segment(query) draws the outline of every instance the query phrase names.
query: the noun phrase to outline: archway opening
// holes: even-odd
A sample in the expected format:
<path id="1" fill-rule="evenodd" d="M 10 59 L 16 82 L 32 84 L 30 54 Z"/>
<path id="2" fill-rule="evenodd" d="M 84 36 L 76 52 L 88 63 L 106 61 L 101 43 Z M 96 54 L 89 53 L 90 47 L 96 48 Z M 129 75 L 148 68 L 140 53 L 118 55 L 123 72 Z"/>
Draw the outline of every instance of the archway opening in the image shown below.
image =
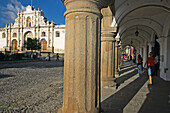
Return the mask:
<path id="1" fill-rule="evenodd" d="M 41 42 L 41 50 L 43 51 L 47 50 L 47 41 L 44 39 L 42 39 Z"/>
<path id="2" fill-rule="evenodd" d="M 12 42 L 12 50 L 16 51 L 17 49 L 17 40 L 15 38 Z"/>
<path id="3" fill-rule="evenodd" d="M 27 41 L 28 38 L 33 39 L 33 33 L 30 31 L 29 31 L 25 33 L 24 36 L 25 41 Z"/>
<path id="4" fill-rule="evenodd" d="M 122 53 L 122 60 L 125 61 L 133 60 L 135 63 L 136 59 L 136 51 L 134 47 L 130 45 L 127 45 L 127 46 L 123 48 Z"/>

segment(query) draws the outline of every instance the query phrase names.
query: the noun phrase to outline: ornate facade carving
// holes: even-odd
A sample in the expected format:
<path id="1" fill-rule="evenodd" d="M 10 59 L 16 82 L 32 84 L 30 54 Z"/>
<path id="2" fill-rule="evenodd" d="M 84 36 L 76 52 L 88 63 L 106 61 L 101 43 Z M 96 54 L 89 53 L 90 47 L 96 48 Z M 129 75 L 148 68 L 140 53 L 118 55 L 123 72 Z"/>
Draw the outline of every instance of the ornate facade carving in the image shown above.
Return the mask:
<path id="1" fill-rule="evenodd" d="M 48 18 L 44 17 L 44 12 L 36 9 L 29 5 L 26 7 L 26 11 L 18 11 L 18 16 L 15 20 L 14 24 L 12 24 L 6 25 L 6 27 L 0 30 L 0 51 L 22 51 L 20 52 L 26 51 L 24 48 L 24 41 L 27 41 L 28 38 L 32 38 L 32 39 L 36 38 L 40 40 L 38 41 L 41 41 L 41 51 L 45 52 L 64 53 L 65 32 L 65 25 L 57 25 L 52 22 L 47 21 L 47 19 Z"/>

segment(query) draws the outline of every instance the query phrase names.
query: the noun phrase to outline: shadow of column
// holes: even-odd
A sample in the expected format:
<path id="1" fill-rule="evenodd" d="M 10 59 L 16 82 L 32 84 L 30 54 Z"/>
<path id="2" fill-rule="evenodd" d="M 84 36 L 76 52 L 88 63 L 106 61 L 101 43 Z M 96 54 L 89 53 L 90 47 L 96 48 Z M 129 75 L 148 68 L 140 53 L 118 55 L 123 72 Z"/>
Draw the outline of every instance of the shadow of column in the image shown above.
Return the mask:
<path id="1" fill-rule="evenodd" d="M 170 82 L 162 80 L 160 77 L 154 76 L 153 79 L 153 83 L 155 83 L 151 86 L 148 86 L 148 88 L 150 92 L 151 93 L 147 94 L 147 97 L 143 104 L 138 113 L 170 113 Z"/>
<path id="2" fill-rule="evenodd" d="M 123 110 L 124 108 L 136 94 L 146 82 L 148 78 L 146 75 L 142 75 L 144 76 L 139 77 L 117 92 L 108 98 L 104 100 L 101 104 L 102 106 L 103 111 L 104 109 L 104 113 L 123 113 Z M 137 71 L 133 72 L 135 73 L 131 73 L 128 75 L 129 77 L 121 79 L 124 81 L 124 80 L 137 74 Z M 124 76 L 126 76 L 125 74 Z"/>

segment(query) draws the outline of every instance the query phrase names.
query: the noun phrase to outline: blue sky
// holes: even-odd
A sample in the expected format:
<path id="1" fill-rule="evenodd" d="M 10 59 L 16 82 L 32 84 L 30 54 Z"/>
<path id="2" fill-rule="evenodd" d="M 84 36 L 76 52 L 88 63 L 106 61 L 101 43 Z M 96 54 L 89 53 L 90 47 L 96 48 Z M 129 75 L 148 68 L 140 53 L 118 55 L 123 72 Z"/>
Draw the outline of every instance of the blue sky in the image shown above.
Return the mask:
<path id="1" fill-rule="evenodd" d="M 53 20 L 55 24 L 61 25 L 59 24 L 65 24 L 64 12 L 66 11 L 65 7 L 64 6 L 61 1 L 62 0 L 32 0 L 32 5 L 33 3 L 34 8 L 36 8 L 36 11 L 39 7 L 41 11 L 42 9 L 44 13 L 44 15 L 48 21 L 52 21 Z M 0 28 L 4 28 L 6 24 L 13 23 L 14 23 L 14 19 L 17 17 L 17 13 L 19 9 L 21 10 L 25 10 L 25 8 L 27 5 L 31 5 L 31 0 L 0 0 Z"/>

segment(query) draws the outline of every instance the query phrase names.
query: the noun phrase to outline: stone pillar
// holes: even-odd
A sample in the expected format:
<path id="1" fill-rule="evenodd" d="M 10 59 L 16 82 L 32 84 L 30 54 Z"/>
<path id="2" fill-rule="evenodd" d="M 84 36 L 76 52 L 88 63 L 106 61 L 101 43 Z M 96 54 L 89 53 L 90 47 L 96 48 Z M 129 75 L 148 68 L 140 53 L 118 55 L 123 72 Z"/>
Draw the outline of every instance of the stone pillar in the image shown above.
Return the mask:
<path id="1" fill-rule="evenodd" d="M 9 50 L 11 51 L 12 44 L 11 39 L 12 35 L 11 37 L 11 23 L 9 26 Z"/>
<path id="2" fill-rule="evenodd" d="M 38 27 L 37 31 L 38 29 L 37 33 L 37 37 L 40 41 L 40 33 L 41 35 L 40 31 L 40 27 L 38 23 Z"/>
<path id="3" fill-rule="evenodd" d="M 156 40 L 159 42 L 160 46 L 160 77 L 164 79 L 164 80 L 168 80 L 167 72 L 168 70 L 167 71 L 168 67 L 168 59 L 169 61 L 168 56 L 168 46 L 169 42 L 168 44 L 168 38 L 166 37 L 161 36 L 163 37 L 160 38 Z"/>
<path id="4" fill-rule="evenodd" d="M 20 31 L 21 29 L 20 34 L 21 32 L 21 49 L 23 52 L 25 48 L 24 47 L 24 41 L 26 41 L 26 40 L 23 33 L 23 29 L 24 25 L 23 20 L 24 20 L 23 15 L 23 10 L 21 13 L 21 20 L 22 20 L 20 25 L 21 27 Z"/>
<path id="5" fill-rule="evenodd" d="M 49 49 L 51 44 L 50 31 L 50 26 L 48 26 L 48 37 L 47 46 Z"/>
<path id="6" fill-rule="evenodd" d="M 145 43 L 143 46 L 143 66 L 147 58 L 147 45 Z"/>
<path id="7" fill-rule="evenodd" d="M 17 36 L 18 42 L 17 43 L 19 44 L 17 44 L 19 51 L 20 49 L 20 29 L 19 27 L 17 31 Z"/>
<path id="8" fill-rule="evenodd" d="M 67 10 L 65 13 L 66 21 L 66 26 L 65 53 L 64 60 L 65 58 L 64 65 L 64 75 L 63 98 L 63 105 L 61 109 L 60 108 L 59 113 L 97 113 L 99 112 L 100 104 L 100 98 L 99 94 L 100 90 L 99 86 L 100 82 L 100 42 L 101 38 L 100 34 L 101 34 L 100 28 L 101 20 L 101 16 L 100 9 L 104 6 L 100 6 L 104 4 L 106 0 L 80 0 L 82 1 L 76 0 L 66 0 L 65 3 Z"/>
<path id="9" fill-rule="evenodd" d="M 6 31 L 5 35 L 6 39 L 6 47 L 8 47 L 8 42 L 9 44 L 8 37 L 8 27 L 6 23 L 5 33 Z"/>
<path id="10" fill-rule="evenodd" d="M 141 56 L 142 57 L 143 57 L 142 48 L 141 46 L 139 49 L 140 52 L 139 52 Z"/>
<path id="11" fill-rule="evenodd" d="M 140 49 L 138 48 L 136 52 L 136 63 L 138 63 L 137 58 L 138 60 L 138 56 L 140 53 Z"/>
<path id="12" fill-rule="evenodd" d="M 52 51 L 54 54 L 54 25 L 52 25 L 52 31 L 51 36 L 52 40 L 51 38 L 52 42 L 51 41 L 52 44 Z"/>
<path id="13" fill-rule="evenodd" d="M 155 43 L 154 42 L 150 42 L 149 45 L 149 54 L 151 51 L 152 53 L 155 45 Z"/>
<path id="14" fill-rule="evenodd" d="M 119 44 L 118 51 L 118 67 L 119 65 L 118 69 L 120 70 L 121 60 L 121 55 L 122 57 L 121 50 L 121 46 Z"/>
<path id="15" fill-rule="evenodd" d="M 128 53 L 129 59 L 127 60 L 130 60 L 131 50 L 131 46 L 128 47 L 128 51 L 129 55 Z"/>
<path id="16" fill-rule="evenodd" d="M 114 45 L 115 40 L 114 38 L 115 34 L 113 30 L 115 29 L 112 27 L 108 28 L 102 29 L 101 37 L 102 35 L 101 42 L 101 86 L 115 85 L 114 78 L 115 80 L 114 68 L 114 48 L 115 50 Z"/>
<path id="17" fill-rule="evenodd" d="M 119 76 L 118 71 L 118 48 L 119 46 L 117 42 L 115 42 L 115 77 Z"/>

